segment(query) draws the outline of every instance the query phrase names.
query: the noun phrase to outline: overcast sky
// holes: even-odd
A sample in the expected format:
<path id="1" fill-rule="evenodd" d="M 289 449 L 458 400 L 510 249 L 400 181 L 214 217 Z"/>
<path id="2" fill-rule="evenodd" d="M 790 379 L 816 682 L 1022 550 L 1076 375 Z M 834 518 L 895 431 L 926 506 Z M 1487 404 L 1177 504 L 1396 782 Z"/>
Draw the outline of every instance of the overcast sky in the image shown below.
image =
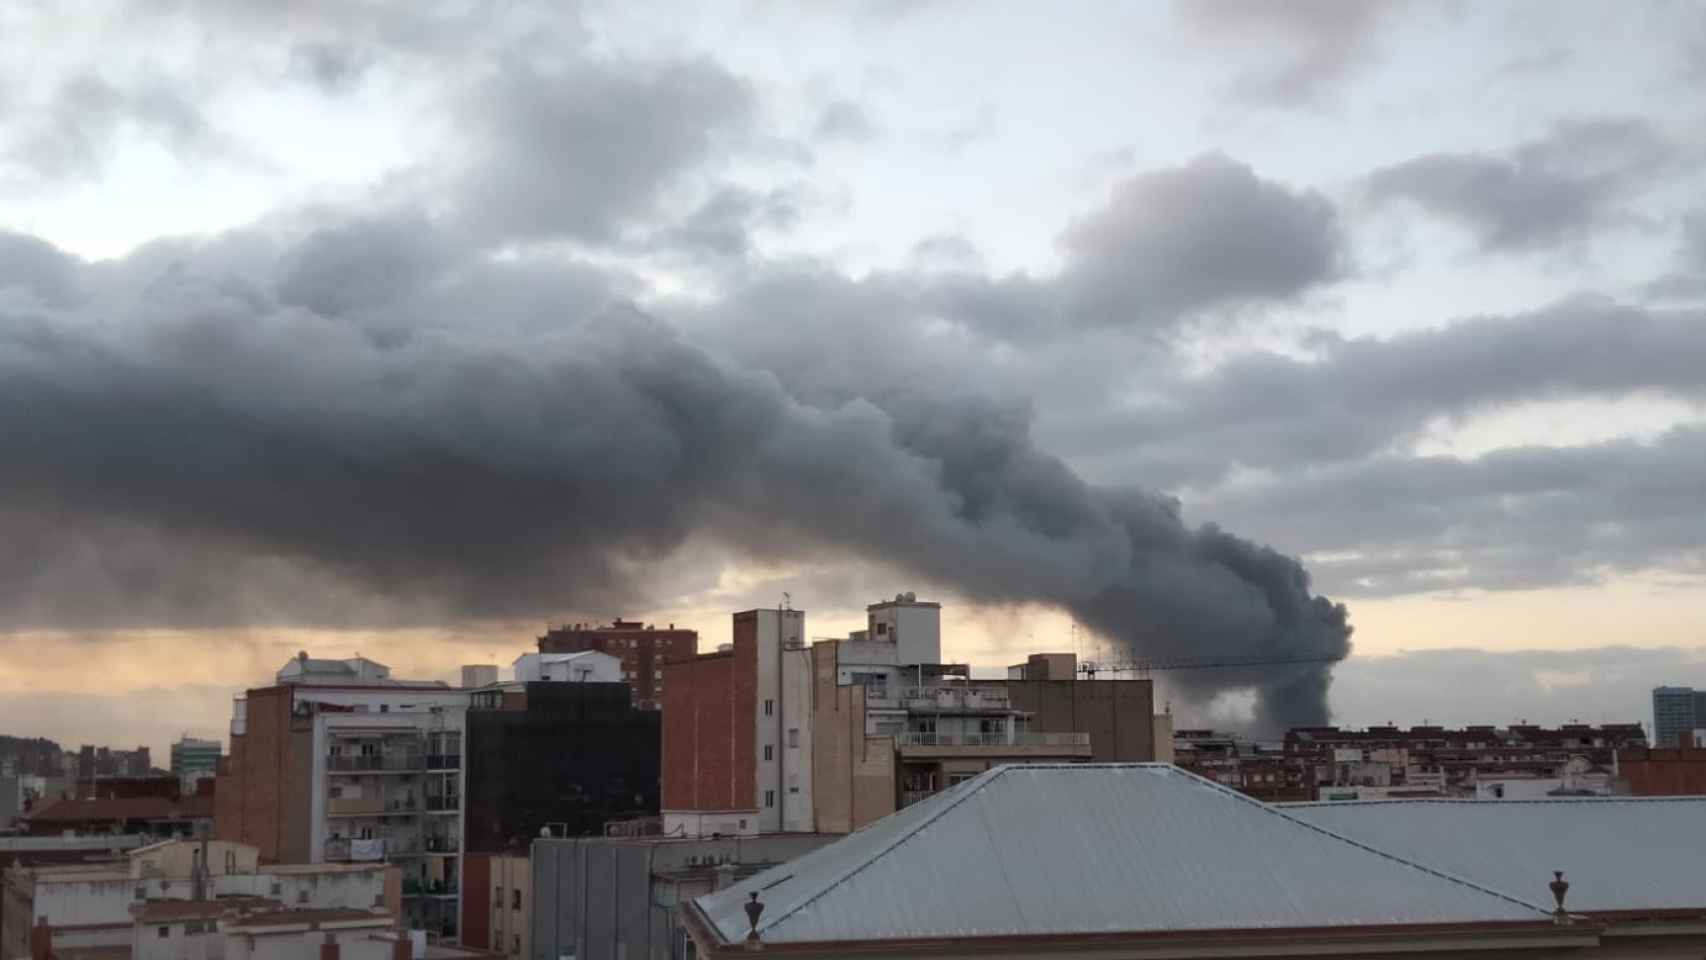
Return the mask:
<path id="1" fill-rule="evenodd" d="M 64 5 L 0 4 L 0 732 L 119 742 L 222 732 L 230 697 L 298 650 L 379 657 L 403 673 L 446 676 L 458 662 L 510 662 L 547 621 L 636 616 L 697 626 L 707 647 L 728 635 L 728 612 L 792 596 L 819 637 L 860 625 L 864 604 L 905 589 L 943 601 L 949 655 L 989 668 L 1045 647 L 1107 656 L 1342 649 L 1344 603 L 1355 653 L 1333 675 L 1167 680 L 1183 723 L 1285 722 L 1325 700 L 1342 723 L 1649 720 L 1648 687 L 1706 678 L 1706 4 L 1217 1 L 1057 5 L 910 0 L 672 4 L 162 0 Z"/>

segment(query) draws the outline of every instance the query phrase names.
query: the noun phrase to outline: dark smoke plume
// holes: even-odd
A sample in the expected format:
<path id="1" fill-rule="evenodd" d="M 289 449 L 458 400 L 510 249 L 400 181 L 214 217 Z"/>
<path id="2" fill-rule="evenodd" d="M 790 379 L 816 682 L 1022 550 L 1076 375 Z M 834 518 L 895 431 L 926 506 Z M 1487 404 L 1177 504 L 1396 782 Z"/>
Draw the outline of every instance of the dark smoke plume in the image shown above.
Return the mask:
<path id="1" fill-rule="evenodd" d="M 588 270 L 466 255 L 423 223 L 402 219 L 346 224 L 289 244 L 242 232 L 202 244 L 159 243 L 116 263 L 82 264 L 26 237 L 0 237 L 0 622 L 7 626 L 376 623 L 401 608 L 460 618 L 541 616 L 558 610 L 604 608 L 693 535 L 755 554 L 844 550 L 950 586 L 972 601 L 1051 603 L 1142 656 L 1292 657 L 1345 654 L 1350 633 L 1344 608 L 1312 594 L 1299 562 L 1213 528 L 1185 526 L 1174 500 L 1140 490 L 1094 488 L 1032 442 L 1028 419 L 980 402 L 915 394 L 909 402 L 803 405 L 769 373 L 721 362 L 620 300 L 620 281 Z M 1326 720 L 1326 664 L 1197 675 L 1197 694 L 1247 686 L 1257 692 L 1257 723 L 1268 728 Z"/>

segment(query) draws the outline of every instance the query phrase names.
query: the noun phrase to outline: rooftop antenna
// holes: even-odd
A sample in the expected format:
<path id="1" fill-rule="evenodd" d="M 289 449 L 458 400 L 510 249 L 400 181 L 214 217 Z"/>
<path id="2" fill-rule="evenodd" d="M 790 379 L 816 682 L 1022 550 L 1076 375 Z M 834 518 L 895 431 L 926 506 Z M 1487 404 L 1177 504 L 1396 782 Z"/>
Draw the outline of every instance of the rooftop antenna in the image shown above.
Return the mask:
<path id="1" fill-rule="evenodd" d="M 791 610 L 791 594 L 785 590 L 782 594 L 782 601 L 781 608 L 784 610 Z"/>

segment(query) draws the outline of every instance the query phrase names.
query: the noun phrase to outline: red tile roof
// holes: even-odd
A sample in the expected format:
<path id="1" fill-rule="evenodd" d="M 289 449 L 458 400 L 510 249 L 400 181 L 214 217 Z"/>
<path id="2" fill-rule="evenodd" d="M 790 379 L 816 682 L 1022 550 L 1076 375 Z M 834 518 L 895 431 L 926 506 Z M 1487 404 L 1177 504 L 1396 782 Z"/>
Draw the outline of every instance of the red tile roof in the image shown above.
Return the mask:
<path id="1" fill-rule="evenodd" d="M 213 798 L 196 796 L 175 800 L 163 797 L 138 797 L 90 799 L 62 799 L 32 811 L 25 819 L 38 823 L 65 823 L 99 821 L 122 821 L 176 820 L 211 817 L 213 813 Z"/>
<path id="2" fill-rule="evenodd" d="M 292 910 L 281 909 L 272 911 L 248 914 L 231 923 L 230 927 L 257 927 L 289 925 L 306 923 L 312 927 L 324 923 L 333 923 L 353 921 L 378 921 L 388 923 L 393 919 L 388 912 L 345 909 Z"/>
<path id="3" fill-rule="evenodd" d="M 242 911 L 281 909 L 282 905 L 278 900 L 255 897 L 228 897 L 205 901 L 173 900 L 157 900 L 131 906 L 131 914 L 140 923 L 162 923 L 186 920 L 214 918 Z"/>

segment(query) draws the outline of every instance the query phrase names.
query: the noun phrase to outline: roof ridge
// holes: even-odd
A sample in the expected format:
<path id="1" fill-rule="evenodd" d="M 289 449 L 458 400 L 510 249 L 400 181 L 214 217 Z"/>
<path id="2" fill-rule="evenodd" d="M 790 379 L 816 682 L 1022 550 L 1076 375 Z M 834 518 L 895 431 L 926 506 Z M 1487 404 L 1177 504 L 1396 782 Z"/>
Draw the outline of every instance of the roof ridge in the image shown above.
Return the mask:
<path id="1" fill-rule="evenodd" d="M 1179 774 L 1198 780 L 1203 784 L 1237 800 L 1251 804 L 1267 813 L 1380 857 L 1443 879 L 1548 915 L 1550 911 L 1539 905 L 1439 869 L 1392 853 L 1335 832 L 1309 821 L 1290 815 L 1277 805 L 1262 801 L 1183 768 L 1174 767 Z"/>
<path id="2" fill-rule="evenodd" d="M 758 925 L 757 930 L 767 930 L 809 905 L 917 835 L 921 830 L 984 789 L 1015 766 L 1003 764 L 982 773 L 966 784 L 962 795 L 942 804 L 940 809 L 933 812 L 889 843 L 862 859 L 850 868 L 836 873 L 815 891 L 777 914 L 773 918 Z M 833 846 L 860 832 L 853 831 L 829 845 Z"/>

